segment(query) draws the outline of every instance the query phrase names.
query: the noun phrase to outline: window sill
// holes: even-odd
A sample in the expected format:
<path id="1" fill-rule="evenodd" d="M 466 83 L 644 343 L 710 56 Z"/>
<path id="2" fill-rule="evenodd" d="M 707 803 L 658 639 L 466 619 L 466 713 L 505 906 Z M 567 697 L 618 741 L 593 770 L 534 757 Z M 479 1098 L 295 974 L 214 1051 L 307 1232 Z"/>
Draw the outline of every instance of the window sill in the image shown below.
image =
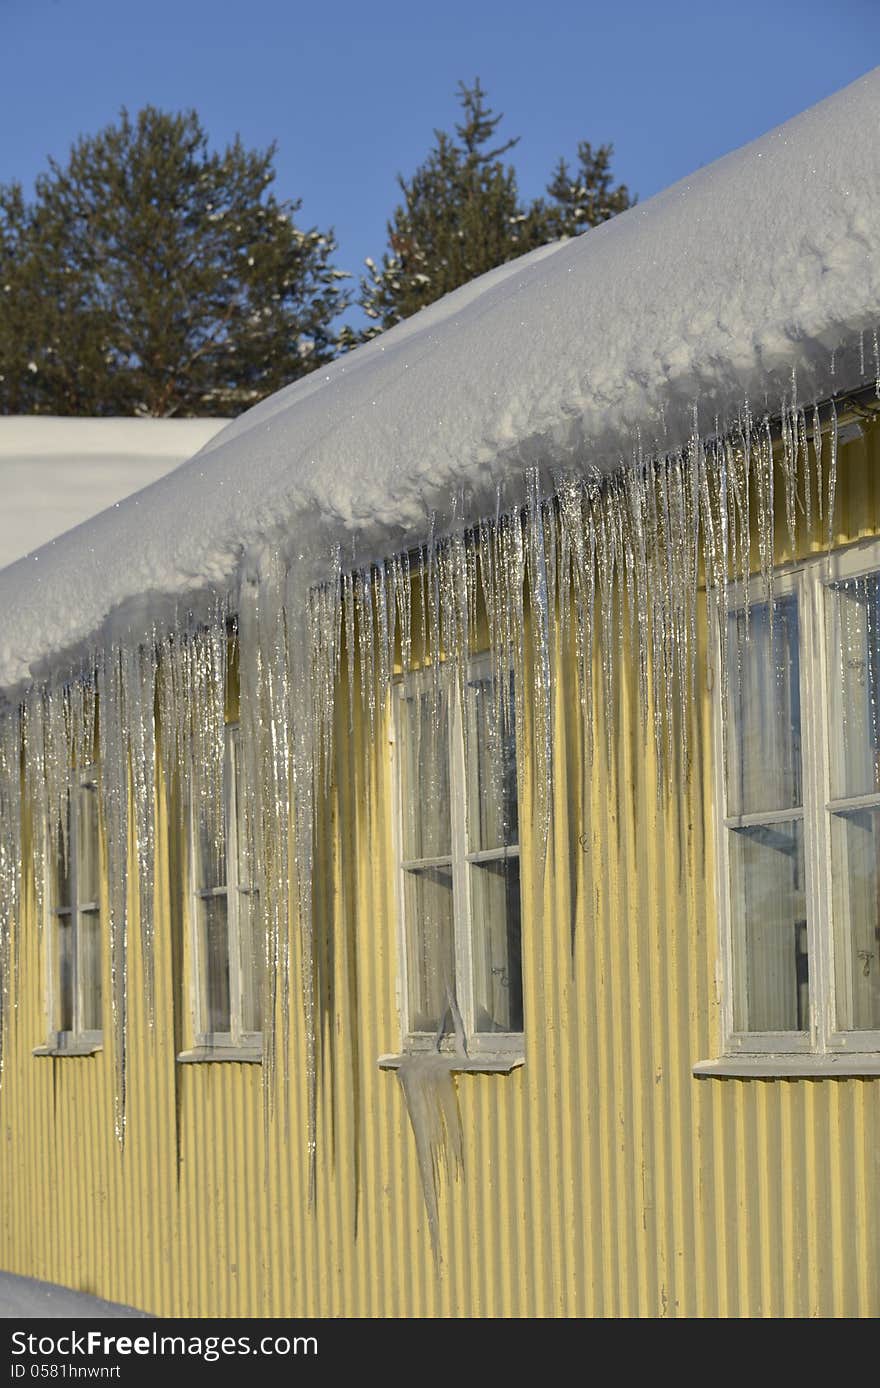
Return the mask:
<path id="1" fill-rule="evenodd" d="M 770 1054 L 738 1055 L 697 1062 L 691 1069 L 696 1078 L 718 1077 L 727 1078 L 786 1078 L 861 1077 L 880 1076 L 880 1053 L 842 1054 L 836 1052 L 820 1054 Z"/>
<path id="2" fill-rule="evenodd" d="M 448 1061 L 449 1071 L 456 1073 L 510 1073 L 524 1065 L 525 1059 L 523 1055 L 491 1056 L 487 1055 L 465 1056 L 458 1056 L 432 1050 L 415 1050 L 404 1053 L 383 1055 L 378 1058 L 377 1064 L 381 1070 L 392 1071 L 400 1069 L 405 1062 L 417 1056 L 441 1056 Z"/>
<path id="3" fill-rule="evenodd" d="M 52 1058 L 75 1057 L 87 1057 L 103 1051 L 103 1041 L 89 1041 L 74 1039 L 66 1040 L 62 1038 L 53 1042 L 33 1048 L 32 1053 L 34 1057 L 48 1057 Z"/>
<path id="4" fill-rule="evenodd" d="M 241 1048 L 230 1046 L 214 1046 L 212 1047 L 196 1047 L 179 1053 L 176 1058 L 177 1062 L 181 1064 L 195 1064 L 225 1062 L 235 1062 L 249 1064 L 262 1064 L 262 1054 L 260 1050 Z"/>

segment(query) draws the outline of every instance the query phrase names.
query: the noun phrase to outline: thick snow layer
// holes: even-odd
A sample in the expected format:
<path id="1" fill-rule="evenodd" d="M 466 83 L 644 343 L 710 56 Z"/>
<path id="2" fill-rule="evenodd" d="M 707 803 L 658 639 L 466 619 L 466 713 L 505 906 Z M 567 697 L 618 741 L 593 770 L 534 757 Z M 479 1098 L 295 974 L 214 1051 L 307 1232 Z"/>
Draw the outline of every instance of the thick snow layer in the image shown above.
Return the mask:
<path id="1" fill-rule="evenodd" d="M 459 517 L 493 511 L 499 482 L 513 499 L 528 467 L 617 470 L 638 448 L 659 452 L 680 446 L 697 423 L 706 435 L 733 418 L 747 399 L 757 417 L 791 399 L 794 371 L 801 402 L 852 386 L 874 372 L 875 327 L 880 317 L 880 75 L 879 68 L 803 115 L 582 237 L 540 251 L 484 276 L 349 356 L 276 394 L 226 428 L 184 467 L 0 575 L 0 686 L 13 686 L 138 605 L 229 582 L 243 565 L 258 567 L 278 542 L 318 566 L 337 542 L 345 560 L 391 551 L 424 539 L 434 510 L 444 525 L 462 492 Z"/>
<path id="2" fill-rule="evenodd" d="M 6 566 L 171 471 L 205 444 L 226 421 L 209 419 L 164 420 L 144 419 L 98 419 L 0 416 L 0 568 Z"/>

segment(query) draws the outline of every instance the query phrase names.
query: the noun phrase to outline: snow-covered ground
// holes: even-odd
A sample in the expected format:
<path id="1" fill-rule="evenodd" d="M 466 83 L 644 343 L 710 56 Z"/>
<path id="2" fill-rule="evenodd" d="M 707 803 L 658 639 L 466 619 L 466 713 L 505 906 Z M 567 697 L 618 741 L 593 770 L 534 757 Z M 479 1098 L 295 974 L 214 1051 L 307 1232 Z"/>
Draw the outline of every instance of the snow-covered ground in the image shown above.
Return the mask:
<path id="1" fill-rule="evenodd" d="M 161 477 L 198 451 L 226 422 L 218 419 L 157 420 L 149 419 L 102 419 L 0 416 L 0 569 Z"/>
<path id="2" fill-rule="evenodd" d="M 78 1319 L 147 1318 L 148 1313 L 61 1286 L 0 1271 L 0 1319 Z"/>

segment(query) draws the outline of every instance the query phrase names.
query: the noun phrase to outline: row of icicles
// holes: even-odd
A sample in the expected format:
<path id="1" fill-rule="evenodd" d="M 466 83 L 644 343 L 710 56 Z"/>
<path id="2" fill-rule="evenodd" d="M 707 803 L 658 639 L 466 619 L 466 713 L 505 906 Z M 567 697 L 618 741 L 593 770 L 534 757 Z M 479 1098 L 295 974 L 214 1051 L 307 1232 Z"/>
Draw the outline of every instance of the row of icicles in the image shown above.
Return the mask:
<path id="1" fill-rule="evenodd" d="M 624 642 L 636 654 L 641 715 L 662 764 L 676 725 L 684 733 L 688 719 L 674 717 L 695 688 L 697 610 L 703 584 L 718 594 L 722 646 L 727 640 L 727 584 L 759 570 L 765 594 L 771 593 L 777 518 L 783 516 L 792 552 L 796 535 L 832 539 L 838 441 L 834 405 L 823 415 L 797 407 L 793 396 L 782 408 L 781 446 L 775 446 L 769 419 L 755 421 L 746 407 L 732 432 L 705 442 L 695 429 L 687 448 L 657 460 L 638 453 L 616 475 L 564 474 L 542 493 L 537 472 L 528 475 L 522 508 L 433 537 L 414 552 L 348 572 L 336 552 L 327 581 L 315 587 L 279 556 L 261 574 L 212 599 L 207 617 L 181 609 L 176 621 L 95 647 L 72 669 L 29 688 L 20 703 L 0 714 L 0 962 L 3 1034 L 17 993 L 23 818 L 27 818 L 39 923 L 50 848 L 64 837 L 69 769 L 98 761 L 106 852 L 116 1133 L 124 1142 L 129 967 L 128 876 L 134 868 L 147 1014 L 153 1017 L 153 911 L 156 803 L 181 807 L 174 833 L 187 837 L 185 786 L 203 823 L 221 840 L 226 670 L 231 639 L 238 651 L 245 854 L 265 912 L 264 1080 L 267 1121 L 279 1062 L 287 1072 L 290 1036 L 291 919 L 298 925 L 309 1103 L 308 1147 L 313 1179 L 316 1153 L 318 1044 L 312 899 L 312 855 L 315 818 L 332 778 L 334 728 L 340 679 L 348 681 L 348 707 L 362 706 L 364 757 L 370 757 L 393 679 L 427 662 L 439 681 L 441 661 L 451 662 L 459 680 L 482 625 L 496 671 L 513 671 L 518 745 L 525 747 L 524 706 L 530 704 L 530 746 L 539 828 L 545 839 L 552 808 L 552 699 L 556 643 L 574 651 L 586 743 L 592 756 L 593 699 L 600 698 L 611 744 L 615 725 L 616 681 Z M 498 727 L 505 716 L 502 680 L 496 680 Z"/>

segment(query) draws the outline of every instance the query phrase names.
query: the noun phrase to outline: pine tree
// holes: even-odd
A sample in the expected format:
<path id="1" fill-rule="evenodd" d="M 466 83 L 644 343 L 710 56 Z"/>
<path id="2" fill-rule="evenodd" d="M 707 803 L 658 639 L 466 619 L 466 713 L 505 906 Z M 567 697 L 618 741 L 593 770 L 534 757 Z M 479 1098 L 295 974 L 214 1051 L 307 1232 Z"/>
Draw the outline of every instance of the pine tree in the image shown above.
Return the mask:
<path id="1" fill-rule="evenodd" d="M 631 198 L 626 184 L 613 186 L 610 164 L 614 145 L 604 144 L 594 149 L 589 141 L 580 141 L 577 148 L 578 166 L 573 178 L 565 160 L 560 158 L 547 189 L 551 205 L 535 204 L 535 216 L 542 221 L 542 239 L 547 241 L 574 236 L 607 220 L 633 205 L 636 199 Z"/>
<path id="2" fill-rule="evenodd" d="M 610 164 L 613 147 L 608 143 L 594 148 L 585 140 L 578 145 L 578 169 L 573 178 L 565 161 L 560 159 L 547 190 L 550 202 L 538 197 L 527 205 L 520 200 L 514 168 L 504 165 L 501 158 L 518 143 L 518 137 L 490 148 L 502 116 L 494 114 L 485 102 L 485 93 L 477 79 L 473 87 L 458 83 L 464 121 L 455 127 L 457 138 L 436 130 L 434 148 L 410 180 L 397 176 L 403 198 L 387 227 L 389 247 L 379 265 L 369 258 L 359 301 L 373 325 L 363 336 L 369 337 L 401 320 L 478 275 L 550 241 L 578 233 L 605 220 L 632 204 L 626 185 L 613 186 Z"/>
<path id="3" fill-rule="evenodd" d="M 196 113 L 169 114 L 148 106 L 132 120 L 124 109 L 118 124 L 76 142 L 64 167 L 54 161 L 37 181 L 34 202 L 28 206 L 18 186 L 0 188 L 0 412 L 112 415 L 232 415 L 334 356 L 336 345 L 332 321 L 349 303 L 331 259 L 336 247 L 332 233 L 300 229 L 294 220 L 301 203 L 279 202 L 272 193 L 274 146 L 262 152 L 247 150 L 238 139 L 223 152 L 211 152 Z"/>
<path id="4" fill-rule="evenodd" d="M 27 288 L 30 270 L 26 246 L 29 217 L 19 185 L 0 186 L 0 397 L 7 413 L 27 413 L 31 396 L 27 330 L 28 315 L 27 303 L 33 292 L 33 287 Z M 20 363 L 13 371 L 12 362 L 17 359 Z"/>
<path id="5" fill-rule="evenodd" d="M 490 148 L 502 115 L 495 115 L 485 103 L 485 94 L 478 79 L 472 88 L 459 83 L 459 98 L 464 118 L 455 128 L 457 140 L 445 132 L 435 131 L 435 146 L 410 180 L 397 176 L 403 198 L 387 227 L 389 247 L 380 266 L 367 259 L 368 276 L 361 280 L 361 305 L 378 330 L 392 325 L 476 276 L 523 253 L 533 245 L 532 215 L 520 203 L 514 170 L 504 165 L 501 158 L 518 143 L 515 138 Z"/>

